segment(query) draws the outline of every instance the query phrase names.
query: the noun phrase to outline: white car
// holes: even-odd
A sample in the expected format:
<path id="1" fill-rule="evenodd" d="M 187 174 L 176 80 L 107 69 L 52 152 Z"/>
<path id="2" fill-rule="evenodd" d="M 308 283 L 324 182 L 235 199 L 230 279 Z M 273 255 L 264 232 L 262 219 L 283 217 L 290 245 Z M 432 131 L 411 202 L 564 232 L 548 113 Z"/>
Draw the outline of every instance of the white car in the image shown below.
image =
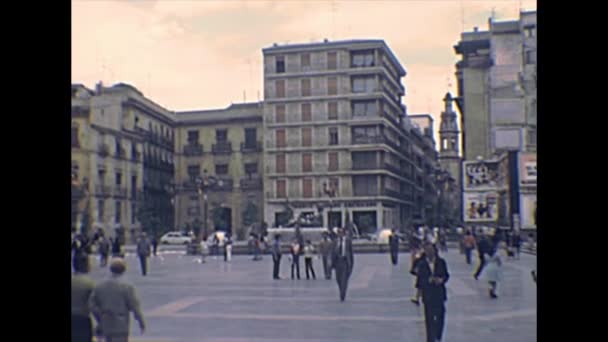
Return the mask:
<path id="1" fill-rule="evenodd" d="M 190 244 L 193 238 L 180 232 L 169 232 L 162 236 L 160 240 L 161 245 L 162 244 L 182 244 L 180 245 Z"/>

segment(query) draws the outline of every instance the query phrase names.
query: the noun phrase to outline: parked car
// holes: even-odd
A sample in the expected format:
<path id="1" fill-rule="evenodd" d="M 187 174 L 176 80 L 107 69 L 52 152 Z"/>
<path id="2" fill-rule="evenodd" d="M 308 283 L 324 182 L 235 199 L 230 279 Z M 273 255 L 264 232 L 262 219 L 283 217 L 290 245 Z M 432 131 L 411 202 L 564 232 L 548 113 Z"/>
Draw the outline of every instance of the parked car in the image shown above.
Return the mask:
<path id="1" fill-rule="evenodd" d="M 169 232 L 167 233 L 161 237 L 160 242 L 162 244 L 182 244 L 180 245 L 190 244 L 192 240 L 192 237 L 186 234 L 179 232 Z"/>

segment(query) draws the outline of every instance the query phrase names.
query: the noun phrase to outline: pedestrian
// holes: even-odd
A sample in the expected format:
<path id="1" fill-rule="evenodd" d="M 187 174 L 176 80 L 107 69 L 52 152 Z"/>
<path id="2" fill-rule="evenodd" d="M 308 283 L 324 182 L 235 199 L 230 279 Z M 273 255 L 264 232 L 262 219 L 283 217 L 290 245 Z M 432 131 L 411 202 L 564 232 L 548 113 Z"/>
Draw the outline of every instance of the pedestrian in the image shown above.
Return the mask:
<path id="1" fill-rule="evenodd" d="M 446 253 L 448 252 L 447 241 L 447 233 L 445 229 L 440 229 L 439 234 L 439 245 L 442 252 Z"/>
<path id="2" fill-rule="evenodd" d="M 329 238 L 329 234 L 324 232 L 322 240 L 319 246 L 320 251 L 322 260 L 325 279 L 330 280 L 332 271 L 331 270 L 331 264 L 332 246 L 332 242 Z"/>
<path id="3" fill-rule="evenodd" d="M 208 240 L 207 242 L 206 239 L 203 238 L 200 243 L 201 247 L 201 263 L 206 263 L 206 257 L 208 256 L 209 252 Z"/>
<path id="4" fill-rule="evenodd" d="M 112 256 L 115 257 L 123 257 L 121 249 L 121 245 L 118 237 L 115 237 L 112 242 Z"/>
<path id="5" fill-rule="evenodd" d="M 216 231 L 213 235 L 213 240 L 212 238 L 213 243 L 211 252 L 213 256 L 213 259 L 216 260 L 219 253 L 219 240 L 217 232 Z"/>
<path id="6" fill-rule="evenodd" d="M 147 276 L 147 260 L 150 255 L 151 248 L 150 243 L 147 238 L 146 232 L 142 232 L 137 243 L 137 253 L 140 261 L 141 271 L 143 276 Z"/>
<path id="7" fill-rule="evenodd" d="M 91 297 L 91 309 L 96 319 L 101 326 L 102 332 L 105 338 L 105 342 L 128 342 L 130 323 L 130 314 L 132 312 L 139 325 L 142 334 L 145 332 L 146 326 L 139 299 L 134 286 L 124 281 L 123 276 L 126 270 L 126 262 L 121 258 L 115 258 L 110 263 L 111 278 L 99 284 L 93 291 Z"/>
<path id="8" fill-rule="evenodd" d="M 418 279 L 418 271 L 420 262 L 424 257 L 424 252 L 420 251 L 415 257 L 411 265 L 410 272 L 414 277 L 414 287 L 415 293 L 410 299 L 411 302 L 419 306 L 420 304 L 420 299 L 422 295 L 421 290 Z"/>
<path id="9" fill-rule="evenodd" d="M 317 278 L 316 277 L 313 266 L 313 259 L 315 251 L 314 247 L 309 239 L 306 241 L 306 245 L 304 248 L 305 270 L 306 274 L 306 280 L 310 279 L 309 274 L 309 269 L 312 276 L 313 280 Z"/>
<path id="10" fill-rule="evenodd" d="M 435 246 L 427 242 L 424 246 L 424 258 L 421 258 L 418 265 L 418 285 L 421 290 L 424 307 L 427 342 L 434 342 L 441 341 L 443 333 L 445 314 L 445 302 L 447 299 L 447 293 L 445 285 L 449 278 L 449 274 L 445 260 L 439 257 Z"/>
<path id="11" fill-rule="evenodd" d="M 334 268 L 340 296 L 340 300 L 344 302 L 346 294 L 350 275 L 351 275 L 354 263 L 354 259 L 352 247 L 352 238 L 346 234 L 345 229 L 342 228 L 338 230 L 338 235 L 335 247 L 333 250 L 332 263 L 332 267 Z"/>
<path id="12" fill-rule="evenodd" d="M 232 241 L 230 235 L 227 235 L 224 246 L 225 252 L 225 257 L 224 261 L 226 262 L 230 262 L 231 261 L 232 249 Z"/>
<path id="13" fill-rule="evenodd" d="M 89 269 L 88 256 L 80 254 L 78 258 L 74 259 L 74 274 L 71 280 L 71 342 L 92 342 L 93 332 L 91 318 L 91 313 L 89 304 L 91 295 L 94 289 L 95 285 L 92 279 L 87 276 Z"/>
<path id="14" fill-rule="evenodd" d="M 291 256 L 291 278 L 293 281 L 294 277 L 294 268 L 296 271 L 297 278 L 299 281 L 300 277 L 300 274 L 299 259 L 301 252 L 301 246 L 299 243 L 297 238 L 293 240 L 293 241 L 290 248 Z"/>
<path id="15" fill-rule="evenodd" d="M 156 258 L 157 255 L 158 241 L 156 237 L 157 236 L 153 236 L 151 243 L 152 245 L 153 250 L 153 254 Z"/>
<path id="16" fill-rule="evenodd" d="M 489 286 L 489 294 L 490 298 L 494 299 L 498 298 L 496 293 L 498 284 L 502 278 L 502 264 L 498 250 L 498 248 L 491 248 L 488 254 L 488 260 L 487 265 L 484 270 L 484 274 L 488 282 Z"/>
<path id="17" fill-rule="evenodd" d="M 274 236 L 275 241 L 272 246 L 273 268 L 273 279 L 278 280 L 280 279 L 279 275 L 280 265 L 281 256 L 280 243 L 280 235 L 278 234 Z"/>
<path id="18" fill-rule="evenodd" d="M 98 244 L 100 259 L 100 267 L 106 267 L 109 256 L 110 248 L 110 244 L 108 240 L 108 239 L 103 236 L 101 236 L 99 240 Z"/>
<path id="19" fill-rule="evenodd" d="M 398 235 L 396 231 L 397 230 L 393 228 L 389 237 L 389 246 L 391 261 L 393 265 L 397 265 L 398 262 L 399 244 L 400 237 Z"/>
<path id="20" fill-rule="evenodd" d="M 466 261 L 466 262 L 469 266 L 471 263 L 471 256 L 472 252 L 476 245 L 476 243 L 475 239 L 472 234 L 471 231 L 467 230 L 462 242 L 464 250 Z"/>
<path id="21" fill-rule="evenodd" d="M 485 255 L 489 252 L 491 247 L 490 242 L 486 234 L 481 234 L 478 242 L 477 245 L 479 261 L 479 264 L 476 271 L 474 275 L 475 280 L 478 280 L 478 278 L 486 264 Z"/>
<path id="22" fill-rule="evenodd" d="M 515 230 L 515 231 L 512 238 L 512 242 L 514 249 L 515 254 L 515 258 L 518 259 L 520 258 L 521 247 L 522 241 L 521 237 L 520 232 L 519 230 Z"/>
<path id="23" fill-rule="evenodd" d="M 457 227 L 456 230 L 458 236 L 459 246 L 459 252 L 461 255 L 465 253 L 464 242 L 464 229 L 461 227 Z"/>
<path id="24" fill-rule="evenodd" d="M 410 237 L 410 242 L 409 240 L 410 248 L 411 259 L 410 262 L 412 268 L 414 263 L 414 262 L 417 258 L 420 251 L 421 250 L 422 242 L 421 237 L 420 239 L 421 234 L 417 234 L 416 231 L 412 231 Z"/>

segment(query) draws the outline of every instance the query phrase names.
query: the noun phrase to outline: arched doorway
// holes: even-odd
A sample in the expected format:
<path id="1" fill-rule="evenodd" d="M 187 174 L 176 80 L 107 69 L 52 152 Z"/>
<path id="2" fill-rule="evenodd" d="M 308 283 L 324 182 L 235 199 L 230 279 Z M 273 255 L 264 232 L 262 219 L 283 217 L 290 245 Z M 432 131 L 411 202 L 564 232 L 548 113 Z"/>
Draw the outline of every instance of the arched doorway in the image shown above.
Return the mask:
<path id="1" fill-rule="evenodd" d="M 232 235 L 232 229 L 231 225 L 232 221 L 232 212 L 231 208 L 220 207 L 213 209 L 213 217 L 212 215 L 213 220 L 214 230 L 217 231 L 223 231 L 231 235 Z"/>

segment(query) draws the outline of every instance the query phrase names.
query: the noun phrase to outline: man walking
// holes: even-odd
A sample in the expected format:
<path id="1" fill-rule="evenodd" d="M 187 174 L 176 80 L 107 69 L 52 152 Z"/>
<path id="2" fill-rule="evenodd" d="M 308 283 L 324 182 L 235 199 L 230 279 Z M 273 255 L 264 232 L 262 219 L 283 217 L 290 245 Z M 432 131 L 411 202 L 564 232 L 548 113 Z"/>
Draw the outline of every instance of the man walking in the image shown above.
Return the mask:
<path id="1" fill-rule="evenodd" d="M 278 235 L 275 235 L 275 240 L 272 246 L 273 269 L 273 279 L 277 280 L 280 279 L 279 274 L 279 270 L 281 257 L 280 242 L 280 235 L 276 234 Z"/>
<path id="2" fill-rule="evenodd" d="M 92 279 L 86 275 L 89 271 L 89 264 L 87 255 L 81 254 L 74 260 L 74 269 L 75 273 L 72 277 L 71 282 L 71 341 L 76 342 L 91 342 L 93 334 L 90 312 L 89 301 L 95 285 Z"/>
<path id="3" fill-rule="evenodd" d="M 142 233 L 139 240 L 137 244 L 137 253 L 140 260 L 142 275 L 145 276 L 147 275 L 147 259 L 150 255 L 151 246 L 148 240 L 145 232 L 143 233 Z"/>
<path id="4" fill-rule="evenodd" d="M 396 229 L 393 228 L 390 236 L 389 237 L 389 247 L 390 251 L 391 261 L 393 265 L 397 265 L 398 261 L 399 246 L 399 242 L 400 238 L 397 234 Z"/>
<path id="5" fill-rule="evenodd" d="M 109 255 L 110 249 L 110 244 L 106 237 L 102 236 L 101 236 L 98 243 L 100 258 L 100 267 L 106 267 Z"/>
<path id="6" fill-rule="evenodd" d="M 320 251 L 322 258 L 323 267 L 325 279 L 330 280 L 331 278 L 331 266 L 332 244 L 332 240 L 331 242 L 327 233 L 323 233 L 323 238 L 319 246 Z"/>
<path id="7" fill-rule="evenodd" d="M 138 297 L 134 286 L 125 282 L 122 278 L 122 276 L 126 270 L 126 264 L 123 259 L 114 259 L 110 264 L 111 278 L 98 285 L 93 291 L 91 298 L 91 309 L 96 319 L 101 326 L 103 335 L 105 336 L 105 342 L 128 342 L 130 323 L 130 313 L 132 312 L 139 325 L 140 329 L 143 335 L 146 326 Z"/>
<path id="8" fill-rule="evenodd" d="M 353 259 L 352 241 L 350 236 L 346 236 L 344 227 L 338 230 L 338 236 L 335 247 L 333 251 L 332 266 L 335 269 L 336 277 L 340 295 L 340 300 L 344 302 L 348 285 L 348 281 L 352 271 L 353 262 L 354 258 Z"/>
<path id="9" fill-rule="evenodd" d="M 485 234 L 481 236 L 479 241 L 477 245 L 478 249 L 479 263 L 478 267 L 474 275 L 475 280 L 477 280 L 482 271 L 486 264 L 485 258 L 485 254 L 488 254 L 490 250 L 490 243 L 487 236 Z"/>
<path id="10" fill-rule="evenodd" d="M 418 263 L 417 286 L 421 289 L 424 306 L 427 342 L 434 342 L 441 341 L 444 326 L 445 310 L 445 302 L 447 298 L 445 283 L 449 280 L 449 274 L 445 260 L 439 257 L 435 246 L 428 242 L 424 244 L 424 256 Z"/>
<path id="11" fill-rule="evenodd" d="M 157 255 L 158 241 L 156 237 L 157 236 L 153 236 L 151 243 L 152 245 L 153 250 L 153 254 L 156 258 Z"/>
<path id="12" fill-rule="evenodd" d="M 473 250 L 475 247 L 476 243 L 475 239 L 472 234 L 468 229 L 462 242 L 466 259 L 466 262 L 469 266 L 471 263 L 471 254 Z"/>

